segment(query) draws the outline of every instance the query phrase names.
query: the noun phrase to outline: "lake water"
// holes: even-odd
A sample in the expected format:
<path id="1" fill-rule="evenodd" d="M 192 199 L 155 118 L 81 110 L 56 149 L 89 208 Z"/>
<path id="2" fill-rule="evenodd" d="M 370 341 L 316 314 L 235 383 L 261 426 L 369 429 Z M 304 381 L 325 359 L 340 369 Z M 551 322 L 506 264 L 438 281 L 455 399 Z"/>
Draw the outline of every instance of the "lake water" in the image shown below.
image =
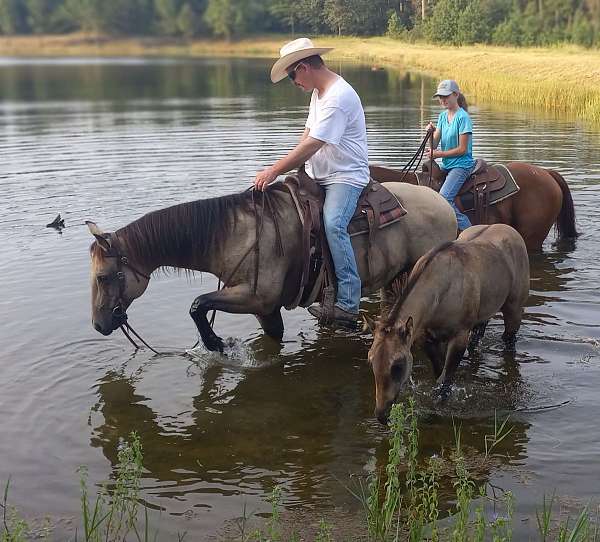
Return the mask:
<path id="1" fill-rule="evenodd" d="M 80 225 L 87 218 L 112 231 L 149 211 L 183 201 L 232 193 L 249 187 L 255 173 L 294 146 L 303 128 L 309 98 L 287 82 L 272 86 L 268 78 L 269 63 L 261 60 L 0 59 L 0 484 L 11 478 L 10 500 L 28 519 L 49 516 L 57 532 L 72 535 L 79 518 L 78 466 L 87 464 L 91 484 L 111 478 L 120 439 L 137 430 L 144 449 L 143 495 L 163 536 L 186 531 L 192 540 L 220 538 L 235 531 L 235 519 L 246 512 L 267 513 L 272 486 L 281 485 L 286 521 L 307 527 L 326 516 L 338 526 L 360 524 L 360 508 L 345 488 L 352 475 L 364 475 L 383 465 L 387 452 L 387 434 L 373 417 L 374 387 L 370 367 L 366 364 L 369 336 L 319 329 L 305 309 L 284 313 L 286 332 L 281 346 L 263 337 L 254 317 L 218 314 L 215 329 L 232 343 L 227 357 L 206 352 L 193 359 L 183 353 L 197 340 L 188 309 L 195 296 L 216 289 L 214 277 L 157 274 L 146 293 L 129 308 L 130 321 L 155 348 L 168 353 L 156 356 L 144 348 L 136 352 L 120 333 L 102 338 L 90 325 L 88 231 Z M 417 356 L 413 382 L 424 454 L 432 455 L 453 446 L 452 418 L 462 424 L 463 441 L 474 462 L 484 450 L 484 435 L 492 430 L 495 410 L 502 419 L 509 414 L 514 428 L 492 461 L 477 470 L 478 481 L 514 491 L 517 502 L 516 530 L 524 535 L 535 530 L 534 508 L 555 489 L 565 506 L 581 507 L 600 492 L 600 299 L 599 294 L 600 134 L 585 124 L 540 113 L 477 104 L 471 109 L 476 128 L 474 153 L 491 161 L 523 160 L 559 170 L 571 184 L 581 236 L 572 250 L 557 250 L 548 239 L 544 255 L 532 257 L 531 295 L 514 357 L 502 351 L 500 320 L 492 321 L 476 360 L 462 362 L 452 399 L 442 410 L 431 398 L 432 372 L 422 356 Z M 409 159 L 422 137 L 422 127 L 440 111 L 430 98 L 436 82 L 420 75 L 333 64 L 361 94 L 367 118 L 371 161 L 399 167 Z M 69 227 L 60 234 L 44 226 L 60 212 Z"/>

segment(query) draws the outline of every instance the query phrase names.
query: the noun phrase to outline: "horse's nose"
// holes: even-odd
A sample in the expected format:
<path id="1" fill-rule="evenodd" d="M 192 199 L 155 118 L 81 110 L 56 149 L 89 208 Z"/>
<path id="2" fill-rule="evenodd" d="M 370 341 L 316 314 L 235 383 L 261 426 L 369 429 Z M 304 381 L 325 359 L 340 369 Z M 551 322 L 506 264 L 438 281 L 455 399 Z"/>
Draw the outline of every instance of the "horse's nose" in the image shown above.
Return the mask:
<path id="1" fill-rule="evenodd" d="M 96 331 L 106 336 L 111 334 L 112 332 L 112 330 L 103 328 L 99 323 L 95 322 L 93 322 L 93 326 Z"/>

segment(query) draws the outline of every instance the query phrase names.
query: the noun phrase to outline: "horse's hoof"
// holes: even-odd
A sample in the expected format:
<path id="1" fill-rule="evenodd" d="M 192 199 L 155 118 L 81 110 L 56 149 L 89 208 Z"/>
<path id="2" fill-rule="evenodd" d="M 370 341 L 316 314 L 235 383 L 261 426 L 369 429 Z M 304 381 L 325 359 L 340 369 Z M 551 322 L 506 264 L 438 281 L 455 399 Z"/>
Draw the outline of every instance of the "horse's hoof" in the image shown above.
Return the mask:
<path id="1" fill-rule="evenodd" d="M 435 391 L 434 396 L 437 401 L 442 402 L 446 402 L 449 398 L 451 394 L 451 383 L 442 383 Z"/>
<path id="2" fill-rule="evenodd" d="M 503 335 L 503 339 L 506 351 L 515 353 L 516 349 L 516 344 L 517 340 L 516 335 L 511 335 L 509 336 Z"/>
<path id="3" fill-rule="evenodd" d="M 224 343 L 222 339 L 215 335 L 207 339 L 204 343 L 207 349 L 214 352 L 217 351 L 222 354 L 224 349 Z"/>

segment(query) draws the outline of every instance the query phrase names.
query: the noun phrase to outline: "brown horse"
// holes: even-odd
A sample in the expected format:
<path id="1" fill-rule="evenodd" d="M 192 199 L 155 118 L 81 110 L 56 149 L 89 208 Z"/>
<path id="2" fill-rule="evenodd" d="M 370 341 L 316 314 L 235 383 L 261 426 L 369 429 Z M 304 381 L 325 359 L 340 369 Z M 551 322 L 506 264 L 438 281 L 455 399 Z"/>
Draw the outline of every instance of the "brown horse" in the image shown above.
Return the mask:
<path id="1" fill-rule="evenodd" d="M 107 336 L 126 322 L 126 310 L 132 301 L 143 294 L 154 271 L 162 267 L 179 268 L 211 273 L 226 283 L 222 289 L 199 296 L 192 304 L 190 314 L 197 327 L 204 345 L 209 349 L 222 351 L 223 343 L 213 330 L 207 319 L 207 313 L 212 310 L 255 315 L 266 334 L 281 340 L 284 327 L 279 309 L 292 305 L 297 294 L 302 272 L 302 226 L 289 192 L 270 188 L 268 192 L 270 199 L 262 219 L 258 215 L 254 200 L 262 201 L 263 193 L 246 192 L 181 204 L 150 213 L 113 233 L 104 233 L 92 222 L 87 223 L 96 240 L 91 247 L 92 324 L 98 332 Z M 360 275 L 363 280 L 363 296 L 382 288 L 382 299 L 389 301 L 394 294 L 390 285 L 400 274 L 409 271 L 420 256 L 438 244 L 454 239 L 456 230 L 456 218 L 451 208 L 441 196 L 427 188 L 393 182 L 388 188 L 399 200 L 408 212 L 401 220 L 377 232 L 372 247 L 367 234 L 351 238 Z"/>
<path id="2" fill-rule="evenodd" d="M 432 364 L 443 394 L 447 394 L 451 379 L 463 355 L 470 339 L 474 348 L 483 334 L 487 321 L 500 310 L 503 314 L 505 329 L 503 337 L 508 346 L 513 347 L 522 316 L 522 308 L 527 299 L 529 291 L 529 264 L 527 251 L 522 237 L 510 226 L 497 224 L 489 226 L 475 226 L 467 229 L 455 241 L 442 244 L 421 257 L 411 272 L 406 289 L 388 314 L 375 323 L 369 324 L 375 335 L 368 356 L 375 377 L 376 391 L 376 415 L 381 423 L 386 423 L 392 405 L 409 377 L 412 367 L 411 346 L 416 342 L 422 344 Z"/>
<path id="3" fill-rule="evenodd" d="M 502 223 L 510 225 L 521 234 L 529 251 L 539 252 L 552 226 L 556 225 L 557 241 L 563 241 L 576 238 L 578 234 L 576 230 L 574 205 L 569 187 L 565 180 L 558 172 L 523 162 L 510 162 L 505 164 L 520 187 L 520 191 L 511 197 L 499 202 L 488 209 L 488 224 Z M 402 177 L 402 172 L 372 165 L 370 174 L 378 181 L 399 181 Z M 411 172 L 407 174 L 404 180 L 412 184 L 428 183 L 430 162 L 423 164 L 423 172 L 418 175 Z M 432 189 L 439 191 L 444 180 L 444 175 L 437 163 L 433 161 L 432 180 Z M 469 216 L 473 224 L 473 216 Z"/>

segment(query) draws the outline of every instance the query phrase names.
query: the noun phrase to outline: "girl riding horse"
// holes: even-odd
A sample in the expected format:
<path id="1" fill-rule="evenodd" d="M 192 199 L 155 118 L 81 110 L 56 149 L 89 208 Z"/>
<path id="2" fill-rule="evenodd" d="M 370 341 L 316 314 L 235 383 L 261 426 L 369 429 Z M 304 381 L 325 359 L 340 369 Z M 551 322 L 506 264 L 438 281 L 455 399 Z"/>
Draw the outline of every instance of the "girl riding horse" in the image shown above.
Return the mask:
<path id="1" fill-rule="evenodd" d="M 473 128 L 471 119 L 468 113 L 466 100 L 460 91 L 457 83 L 453 80 L 445 80 L 440 82 L 435 95 L 444 109 L 438 117 L 437 128 L 431 122 L 426 129 L 434 130 L 432 148 L 429 152 L 432 159 L 441 158 L 443 168 L 447 173 L 446 179 L 439 192 L 453 208 L 456 214 L 459 232 L 471 226 L 470 219 L 455 206 L 454 200 L 460 189 L 472 171 L 475 164 L 472 154 L 472 134 Z M 441 142 L 441 150 L 436 149 Z"/>

